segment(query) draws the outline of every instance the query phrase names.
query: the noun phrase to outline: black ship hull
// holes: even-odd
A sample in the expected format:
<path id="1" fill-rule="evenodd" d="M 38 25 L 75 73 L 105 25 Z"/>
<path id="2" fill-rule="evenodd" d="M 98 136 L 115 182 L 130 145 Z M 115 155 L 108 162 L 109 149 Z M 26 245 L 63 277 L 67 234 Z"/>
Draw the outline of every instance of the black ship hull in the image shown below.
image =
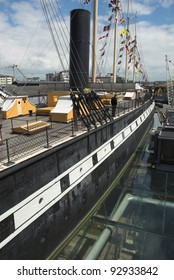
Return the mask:
<path id="1" fill-rule="evenodd" d="M 89 212 L 101 198 L 103 194 L 107 191 L 115 179 L 121 171 L 136 149 L 149 125 L 153 116 L 154 104 L 148 102 L 135 110 L 108 123 L 74 138 L 69 141 L 9 168 L 1 172 L 0 207 L 0 227 L 1 231 L 0 238 L 0 259 L 47 259 L 54 250 L 62 241 L 77 225 Z"/>

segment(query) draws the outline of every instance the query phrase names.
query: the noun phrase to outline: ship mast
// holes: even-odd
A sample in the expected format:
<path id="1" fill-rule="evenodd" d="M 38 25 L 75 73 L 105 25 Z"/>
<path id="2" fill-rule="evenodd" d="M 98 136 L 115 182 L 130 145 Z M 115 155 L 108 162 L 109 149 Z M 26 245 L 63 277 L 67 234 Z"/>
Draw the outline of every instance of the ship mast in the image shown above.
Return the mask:
<path id="1" fill-rule="evenodd" d="M 134 58 L 133 63 L 134 63 L 133 66 L 133 83 L 135 83 L 135 58 L 137 43 L 137 25 L 136 27 L 137 21 L 137 15 L 136 13 L 135 22 L 135 32 L 134 47 L 134 56 L 133 60 Z"/>
<path id="2" fill-rule="evenodd" d="M 114 37 L 114 53 L 113 58 L 114 56 L 113 65 L 113 82 L 116 83 L 116 64 L 117 66 L 116 62 L 117 48 L 117 42 L 118 26 L 118 21 L 117 23 L 119 9 L 118 4 L 118 2 L 120 1 L 116 0 L 115 18 L 115 22 Z"/>
<path id="3" fill-rule="evenodd" d="M 125 83 L 129 82 L 128 81 L 128 53 L 126 48 L 126 52 L 125 67 Z M 129 33 L 129 0 L 128 1 L 127 16 L 127 30 Z M 126 35 L 126 46 L 128 46 L 128 37 L 129 37 L 127 33 Z"/>
<path id="4" fill-rule="evenodd" d="M 94 6 L 93 23 L 93 39 L 92 56 L 92 82 L 95 83 L 96 81 L 96 54 L 97 38 L 97 34 L 98 18 L 98 0 L 94 0 Z"/>

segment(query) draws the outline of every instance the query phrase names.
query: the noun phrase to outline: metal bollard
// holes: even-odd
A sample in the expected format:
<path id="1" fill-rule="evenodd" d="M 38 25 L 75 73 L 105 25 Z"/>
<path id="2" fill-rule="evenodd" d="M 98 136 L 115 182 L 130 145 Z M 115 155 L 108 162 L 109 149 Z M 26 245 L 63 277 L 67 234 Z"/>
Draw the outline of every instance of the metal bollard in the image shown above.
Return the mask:
<path id="1" fill-rule="evenodd" d="M 48 130 L 47 126 L 45 130 L 46 132 L 46 146 L 43 147 L 46 148 L 50 148 L 52 146 L 50 145 L 49 144 L 49 139 Z"/>
<path id="2" fill-rule="evenodd" d="M 11 161 L 10 158 L 10 154 L 9 150 L 8 139 L 6 139 L 6 146 L 7 156 L 7 160 L 8 160 L 6 164 L 4 164 L 8 166 L 13 164 L 15 163 Z"/>

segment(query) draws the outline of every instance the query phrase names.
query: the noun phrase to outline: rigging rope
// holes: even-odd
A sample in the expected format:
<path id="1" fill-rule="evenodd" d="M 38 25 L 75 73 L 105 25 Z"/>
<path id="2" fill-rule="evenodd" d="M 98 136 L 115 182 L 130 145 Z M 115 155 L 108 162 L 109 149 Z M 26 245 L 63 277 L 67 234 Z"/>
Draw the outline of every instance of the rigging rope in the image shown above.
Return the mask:
<path id="1" fill-rule="evenodd" d="M 63 16 L 60 8 L 57 2 L 57 10 L 55 6 L 55 11 L 57 11 L 57 18 L 59 19 L 61 27 L 61 28 L 59 29 L 64 30 L 64 26 L 65 26 L 67 32 L 68 33 L 65 32 L 62 36 L 62 37 L 64 41 L 65 47 L 66 45 L 67 52 L 69 55 L 69 38 L 70 38 L 71 41 L 70 34 L 70 32 L 66 24 L 65 20 Z M 77 59 L 76 59 L 77 57 L 82 65 L 82 63 L 80 57 L 76 49 L 75 48 L 76 52 L 77 53 L 72 52 L 72 57 L 73 55 L 71 62 L 74 65 L 72 66 L 76 66 L 74 64 L 74 59 L 76 62 L 76 64 L 79 68 L 79 64 Z M 71 73 L 72 78 L 75 85 L 77 86 L 73 73 Z M 67 61 L 67 67 L 69 70 L 70 71 L 69 67 L 69 63 Z M 60 13 L 60 15 L 62 19 L 62 21 L 60 19 L 59 15 Z M 79 74 L 77 73 L 78 78 L 80 78 Z M 62 22 L 64 23 L 64 25 L 63 27 Z M 67 34 L 70 36 L 68 37 L 67 38 Z M 81 82 L 81 87 L 82 85 L 82 80 Z M 84 80 L 84 77 L 81 78 Z M 66 37 L 65 39 L 63 38 Z M 58 12 L 59 11 L 59 14 Z M 74 47 L 74 44 L 73 45 Z"/>
<path id="2" fill-rule="evenodd" d="M 65 69 L 65 67 L 62 58 L 61 60 L 61 55 L 59 50 L 58 48 L 58 44 L 61 49 L 61 50 L 64 55 L 67 67 L 68 69 L 68 61 L 66 53 L 65 55 L 65 50 L 69 53 L 69 38 L 67 38 L 67 34 L 69 34 L 69 31 L 67 27 L 63 16 L 62 15 L 58 2 L 56 1 L 49 0 L 49 6 L 48 4 L 46 5 L 44 0 L 40 0 L 47 22 L 53 41 L 60 60 L 61 62 L 62 69 L 66 70 Z M 81 63 L 83 68 L 84 67 L 81 61 L 81 59 L 76 49 L 76 53 L 72 52 L 72 60 L 71 62 L 74 66 L 74 62 L 75 60 L 77 67 L 78 65 L 78 68 Z M 83 75 L 81 76 L 77 73 L 76 73 L 79 78 L 82 78 L 83 82 L 85 82 L 85 78 Z M 62 31 L 64 30 L 64 25 L 66 29 L 67 33 Z M 59 30 L 61 35 L 60 37 L 57 30 Z M 74 81 L 73 73 L 71 73 L 71 75 Z M 60 16 L 61 16 L 63 20 L 60 20 Z M 81 80 L 81 85 L 83 85 L 82 81 Z M 61 36 L 62 40 L 61 42 L 60 38 Z M 74 47 L 74 43 L 71 41 L 72 42 L 72 43 Z M 64 23 L 63 27 L 62 21 Z M 70 40 L 72 40 L 72 38 L 70 38 Z"/>
<path id="3" fill-rule="evenodd" d="M 118 18 L 115 19 L 114 16 L 115 13 L 114 10 L 116 6 L 116 1 L 112 1 L 110 0 L 108 6 L 111 9 L 112 13 L 110 17 L 111 19 L 109 26 L 105 26 L 106 30 L 108 29 L 108 34 L 100 37 L 99 39 L 103 39 L 107 37 L 103 42 L 103 46 L 99 48 L 101 52 L 99 60 L 100 69 L 106 67 L 107 59 L 108 58 L 104 56 L 109 53 L 112 44 L 110 44 L 111 40 L 111 34 L 109 33 L 115 22 L 116 21 L 118 25 L 118 29 L 120 33 L 119 46 L 117 53 L 117 74 L 120 69 L 124 57 L 125 59 L 125 52 L 128 60 L 127 68 L 129 76 L 131 72 L 131 67 L 134 67 L 136 76 L 142 76 L 143 80 L 146 80 L 147 75 L 145 69 L 145 65 L 143 69 L 144 62 L 141 61 L 141 57 L 138 44 L 136 40 L 131 36 L 135 31 L 135 22 L 132 21 L 135 17 L 133 10 L 132 1 L 130 0 L 129 5 L 124 2 L 119 1 L 119 9 Z M 108 40 L 110 41 L 108 45 Z M 107 46 L 107 50 L 105 49 Z"/>
<path id="4" fill-rule="evenodd" d="M 64 69 L 64 65 L 62 60 L 61 57 L 57 44 L 55 38 L 52 27 L 51 28 L 51 24 L 49 16 L 51 17 L 50 12 L 48 8 L 48 5 L 46 5 L 44 0 L 40 0 L 43 11 L 47 22 L 50 33 L 56 49 L 56 51 L 58 55 L 62 68 L 63 69 Z M 53 26 L 55 29 L 54 23 Z"/>

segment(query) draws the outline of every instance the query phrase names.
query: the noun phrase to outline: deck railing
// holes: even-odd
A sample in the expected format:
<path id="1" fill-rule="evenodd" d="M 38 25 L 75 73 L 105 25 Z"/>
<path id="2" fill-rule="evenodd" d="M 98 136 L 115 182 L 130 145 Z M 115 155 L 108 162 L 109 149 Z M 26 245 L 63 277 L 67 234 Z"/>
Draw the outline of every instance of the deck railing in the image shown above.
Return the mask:
<path id="1" fill-rule="evenodd" d="M 71 137 L 75 137 L 77 133 L 81 131 L 84 132 L 90 131 L 83 125 L 82 121 L 78 119 L 75 123 L 74 120 L 66 124 L 64 123 L 58 123 L 52 122 L 50 128 L 46 127 L 43 131 L 30 135 L 25 135 L 19 134 L 10 138 L 2 139 L 0 143 L 0 170 L 4 166 L 14 164 L 18 160 L 30 157 L 36 153 L 40 153 L 44 149 L 49 149 L 55 145 L 62 143 Z M 125 101 L 124 103 L 118 103 L 116 111 L 116 117 L 123 115 L 132 110 L 140 106 L 142 107 L 142 113 L 147 107 L 148 103 L 140 104 L 134 100 L 129 101 Z M 112 116 L 112 110 L 111 106 L 108 106 L 108 110 Z"/>

